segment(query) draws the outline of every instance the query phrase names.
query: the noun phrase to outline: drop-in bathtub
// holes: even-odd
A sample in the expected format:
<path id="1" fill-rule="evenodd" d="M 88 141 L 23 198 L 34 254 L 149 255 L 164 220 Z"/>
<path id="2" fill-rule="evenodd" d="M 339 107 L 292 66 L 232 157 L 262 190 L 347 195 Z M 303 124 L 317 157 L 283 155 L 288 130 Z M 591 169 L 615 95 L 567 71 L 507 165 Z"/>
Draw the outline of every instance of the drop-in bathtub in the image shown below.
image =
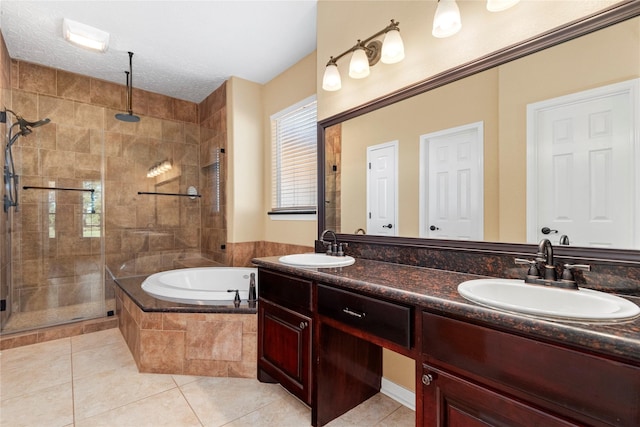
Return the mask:
<path id="1" fill-rule="evenodd" d="M 256 286 L 256 294 L 258 285 L 257 278 L 257 268 L 229 267 L 202 267 L 200 268 L 190 268 L 171 270 L 153 274 L 145 279 L 141 286 L 144 291 L 154 297 L 162 300 L 181 303 L 201 305 L 229 305 L 233 303 L 237 290 L 242 303 L 248 300 L 250 280 L 253 273 Z"/>

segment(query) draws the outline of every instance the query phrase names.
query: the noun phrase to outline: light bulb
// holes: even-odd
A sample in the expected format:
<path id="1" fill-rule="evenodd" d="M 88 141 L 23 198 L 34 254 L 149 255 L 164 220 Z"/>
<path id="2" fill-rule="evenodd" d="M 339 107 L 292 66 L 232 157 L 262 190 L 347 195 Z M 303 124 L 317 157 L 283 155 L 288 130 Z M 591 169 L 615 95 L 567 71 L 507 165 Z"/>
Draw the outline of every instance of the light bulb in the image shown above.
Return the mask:
<path id="1" fill-rule="evenodd" d="M 341 89 L 341 77 L 336 63 L 331 63 L 326 66 L 323 78 L 322 88 L 327 91 L 336 91 Z"/>
<path id="2" fill-rule="evenodd" d="M 382 47 L 381 56 L 381 61 L 386 64 L 391 64 L 399 62 L 404 59 L 404 49 L 403 42 L 398 29 L 393 29 L 386 33 Z"/>
<path id="3" fill-rule="evenodd" d="M 434 18 L 432 34 L 436 37 L 441 38 L 448 37 L 458 32 L 461 28 L 461 19 L 459 9 L 455 0 L 439 0 Z"/>
<path id="4" fill-rule="evenodd" d="M 362 47 L 358 47 L 353 53 L 350 63 L 349 70 L 349 76 L 355 79 L 359 79 L 367 77 L 370 73 L 369 66 L 369 61 L 365 49 Z"/>

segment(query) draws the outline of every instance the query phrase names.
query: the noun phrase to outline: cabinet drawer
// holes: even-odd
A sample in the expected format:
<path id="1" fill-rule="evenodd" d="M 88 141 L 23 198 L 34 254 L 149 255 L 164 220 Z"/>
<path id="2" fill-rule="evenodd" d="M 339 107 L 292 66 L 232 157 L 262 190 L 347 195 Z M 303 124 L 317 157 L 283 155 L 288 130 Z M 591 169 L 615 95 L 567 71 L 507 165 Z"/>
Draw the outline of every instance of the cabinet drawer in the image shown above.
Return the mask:
<path id="1" fill-rule="evenodd" d="M 635 426 L 640 425 L 640 368 L 567 348 L 451 319 L 423 311 L 422 319 L 423 339 L 423 353 L 427 362 L 504 392 L 518 396 L 550 410 L 582 421 L 587 424 L 602 425 Z"/>
<path id="2" fill-rule="evenodd" d="M 412 308 L 376 299 L 351 292 L 333 288 L 319 283 L 318 288 L 318 313 L 336 320 L 346 325 L 357 328 L 362 331 L 401 345 L 407 348 L 411 348 L 412 327 Z"/>
<path id="3" fill-rule="evenodd" d="M 311 299 L 312 288 L 311 281 L 293 277 L 262 269 L 259 269 L 258 273 L 259 281 L 258 279 L 259 286 L 258 287 L 259 297 L 282 305 L 295 310 L 302 310 L 306 312 L 310 312 L 312 308 L 312 297 Z"/>

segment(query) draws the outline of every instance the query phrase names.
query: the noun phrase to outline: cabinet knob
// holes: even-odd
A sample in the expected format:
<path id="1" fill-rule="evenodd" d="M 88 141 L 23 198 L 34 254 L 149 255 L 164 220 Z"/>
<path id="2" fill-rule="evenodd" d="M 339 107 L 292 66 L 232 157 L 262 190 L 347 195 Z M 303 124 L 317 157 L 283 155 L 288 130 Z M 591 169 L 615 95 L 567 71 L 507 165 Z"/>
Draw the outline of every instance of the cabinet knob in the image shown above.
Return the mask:
<path id="1" fill-rule="evenodd" d="M 423 374 L 422 379 L 422 383 L 427 386 L 428 386 L 432 383 L 433 379 L 433 376 L 430 374 Z"/>
<path id="2" fill-rule="evenodd" d="M 303 321 L 299 323 L 301 324 L 299 325 L 300 329 L 305 329 L 308 325 L 308 323 Z"/>

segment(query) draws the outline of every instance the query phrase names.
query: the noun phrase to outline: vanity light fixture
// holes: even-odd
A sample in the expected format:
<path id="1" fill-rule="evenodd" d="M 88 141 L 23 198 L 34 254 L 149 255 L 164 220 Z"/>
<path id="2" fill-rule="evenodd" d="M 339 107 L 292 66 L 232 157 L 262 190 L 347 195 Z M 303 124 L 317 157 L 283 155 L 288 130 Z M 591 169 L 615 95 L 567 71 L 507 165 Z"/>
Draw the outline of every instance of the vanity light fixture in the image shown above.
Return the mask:
<path id="1" fill-rule="evenodd" d="M 390 24 L 382 30 L 363 40 L 358 40 L 354 46 L 340 54 L 336 56 L 331 56 L 326 66 L 323 78 L 322 88 L 327 91 L 338 91 L 341 87 L 341 77 L 337 65 L 338 60 L 350 53 L 352 54 L 349 69 L 349 77 L 357 79 L 367 77 L 370 72 L 370 66 L 375 65 L 379 60 L 387 64 L 391 64 L 399 62 L 404 58 L 404 45 L 399 33 L 399 22 L 396 22 L 392 19 Z M 384 41 L 374 40 L 384 34 Z"/>
<path id="2" fill-rule="evenodd" d="M 107 50 L 109 41 L 109 33 L 87 25 L 63 17 L 63 35 L 64 39 L 71 43 L 81 47 L 100 52 L 104 52 Z"/>
<path id="3" fill-rule="evenodd" d="M 439 0 L 434 18 L 432 31 L 432 35 L 438 38 L 443 38 L 451 36 L 457 33 L 462 28 L 460 13 L 458 6 L 455 0 Z"/>
<path id="4" fill-rule="evenodd" d="M 517 4 L 521 0 L 487 0 L 487 4 L 486 7 L 488 11 L 494 12 L 498 12 L 503 11 L 512 7 Z"/>

